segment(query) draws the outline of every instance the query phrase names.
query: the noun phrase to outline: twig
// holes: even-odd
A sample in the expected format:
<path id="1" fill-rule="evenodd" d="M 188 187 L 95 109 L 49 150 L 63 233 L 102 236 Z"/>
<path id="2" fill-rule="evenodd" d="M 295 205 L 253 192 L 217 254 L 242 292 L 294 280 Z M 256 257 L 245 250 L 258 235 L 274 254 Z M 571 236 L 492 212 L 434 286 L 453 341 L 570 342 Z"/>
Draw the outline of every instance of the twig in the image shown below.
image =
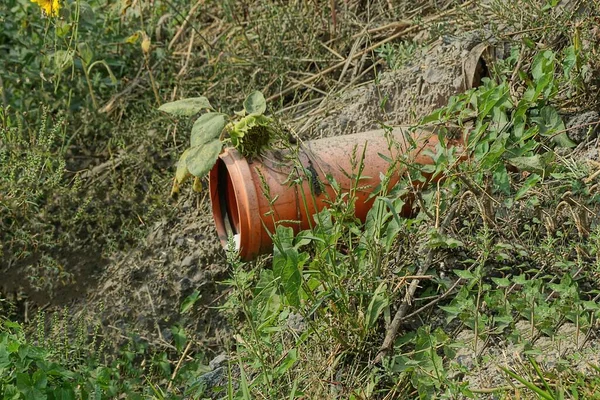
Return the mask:
<path id="1" fill-rule="evenodd" d="M 170 50 L 179 37 L 183 32 L 185 28 L 189 23 L 190 18 L 196 11 L 200 5 L 204 3 L 204 0 L 198 0 L 198 2 L 191 8 L 186 17 L 183 16 L 176 7 L 172 5 L 169 1 L 166 1 L 167 5 L 177 14 L 184 19 L 183 23 L 181 25 L 166 49 Z M 192 28 L 211 49 L 213 47 L 202 35 L 195 27 L 193 24 L 189 24 Z"/>
<path id="2" fill-rule="evenodd" d="M 167 391 L 171 389 L 172 385 L 177 374 L 180 368 L 182 363 L 186 356 L 191 346 L 192 342 L 193 341 L 189 341 L 180 358 L 177 363 L 174 371 L 167 387 Z"/>
<path id="3" fill-rule="evenodd" d="M 110 113 L 113 109 L 118 100 L 132 92 L 141 82 L 143 73 L 146 72 L 147 74 L 145 60 L 143 64 L 140 68 L 135 78 L 131 81 L 127 87 L 120 92 L 111 97 L 111 99 L 98 111 L 101 113 Z M 153 65 L 153 68 L 156 68 L 160 62 L 160 61 Z"/>
<path id="4" fill-rule="evenodd" d="M 192 51 L 195 36 L 195 32 L 196 31 L 192 30 L 190 39 L 188 49 L 184 63 L 184 64 L 180 70 L 176 77 L 178 80 L 186 71 L 191 57 Z"/>
<path id="5" fill-rule="evenodd" d="M 595 120 L 597 121 L 594 121 L 574 126 L 560 130 L 549 136 L 545 136 L 543 140 L 546 141 L 551 139 L 563 133 L 569 132 L 569 131 L 577 129 L 584 127 L 587 127 L 595 125 L 596 126 L 600 125 L 600 120 Z"/>
<path id="6" fill-rule="evenodd" d="M 151 309 L 155 317 L 157 316 L 157 315 L 152 298 L 151 294 L 147 285 L 145 285 L 146 292 L 147 292 Z M 154 320 L 155 324 L 160 340 L 164 341 L 164 339 L 159 325 L 157 320 L 155 318 Z"/>
<path id="7" fill-rule="evenodd" d="M 416 279 L 411 282 L 405 297 L 386 332 L 384 340 L 373 362 L 376 364 L 380 363 L 385 356 L 391 351 L 401 324 L 405 318 L 405 316 L 413 299 L 420 280 Z M 459 207 L 460 203 L 457 202 L 452 205 L 446 216 L 438 229 L 438 233 L 442 234 L 450 223 Z M 434 248 L 430 248 L 427 253 L 424 263 L 420 266 L 415 275 L 424 275 L 433 262 L 435 250 Z"/>
<path id="8" fill-rule="evenodd" d="M 454 289 L 459 285 L 462 280 L 463 279 L 459 279 L 455 281 L 455 282 L 448 290 L 441 295 L 435 299 L 416 310 L 409 314 L 404 317 L 404 319 L 409 319 L 419 314 L 425 310 L 431 307 L 447 297 L 454 292 Z"/>
<path id="9" fill-rule="evenodd" d="M 393 29 L 403 29 L 415 24 L 409 20 L 401 20 L 399 21 L 393 22 L 385 25 L 373 28 L 367 30 L 366 33 L 370 35 L 376 33 L 386 30 Z M 361 32 L 352 36 L 352 40 L 364 34 L 366 32 Z"/>

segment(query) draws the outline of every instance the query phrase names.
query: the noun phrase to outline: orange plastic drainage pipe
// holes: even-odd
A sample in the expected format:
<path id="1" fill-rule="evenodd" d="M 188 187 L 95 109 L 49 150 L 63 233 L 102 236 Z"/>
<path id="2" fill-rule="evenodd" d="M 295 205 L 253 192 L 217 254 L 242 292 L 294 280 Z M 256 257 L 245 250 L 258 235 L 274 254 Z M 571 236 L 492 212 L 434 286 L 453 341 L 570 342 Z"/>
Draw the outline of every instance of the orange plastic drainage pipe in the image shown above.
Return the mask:
<path id="1" fill-rule="evenodd" d="M 285 155 L 277 151 L 268 152 L 262 159 L 250 162 L 241 156 L 237 150 L 229 148 L 222 153 L 209 175 L 210 195 L 214 220 L 220 241 L 226 246 L 229 235 L 233 236 L 242 259 L 250 260 L 261 254 L 272 251 L 272 242 L 269 232 L 275 232 L 275 223 L 282 223 L 294 228 L 295 232 L 309 228 L 313 215 L 323 209 L 328 201 L 335 200 L 335 192 L 326 176 L 332 176 L 343 192 L 351 190 L 353 170 L 351 156 L 354 152 L 360 158 L 365 150 L 364 168 L 356 196 L 355 211 L 358 218 L 363 222 L 375 199 L 369 197 L 374 189 L 380 184 L 380 173 L 385 173 L 389 168 L 389 163 L 380 154 L 393 159 L 401 155 L 406 155 L 405 160 L 421 165 L 434 164 L 427 150 L 435 154 L 439 136 L 430 130 L 418 129 L 410 134 L 407 128 L 396 128 L 391 133 L 396 145 L 391 147 L 383 129 L 350 135 L 314 140 L 306 143 L 301 147 L 298 156 L 306 174 L 312 175 L 311 179 L 303 178 L 301 183 L 295 184 L 289 182 L 290 173 L 298 164 L 286 159 Z M 406 170 L 404 165 L 390 179 L 390 187 L 397 183 Z M 411 149 L 406 136 L 411 136 L 417 146 Z M 461 140 L 447 142 L 448 146 L 460 145 Z M 419 186 L 425 183 L 414 181 L 412 185 Z M 407 206 L 403 211 L 405 215 L 411 211 Z M 428 181 L 438 178 L 429 176 Z M 275 199 L 270 205 L 268 198 Z M 267 187 L 268 197 L 264 194 Z"/>

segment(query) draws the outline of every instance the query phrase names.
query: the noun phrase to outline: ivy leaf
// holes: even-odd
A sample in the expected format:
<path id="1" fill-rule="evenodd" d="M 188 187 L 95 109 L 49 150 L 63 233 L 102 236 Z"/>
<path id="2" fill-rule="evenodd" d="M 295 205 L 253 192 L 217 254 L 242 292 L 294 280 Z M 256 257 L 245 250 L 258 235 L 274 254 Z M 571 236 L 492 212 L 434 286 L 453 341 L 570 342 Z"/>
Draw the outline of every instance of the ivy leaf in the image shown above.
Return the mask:
<path id="1" fill-rule="evenodd" d="M 191 175 L 187 167 L 186 160 L 190 152 L 190 148 L 184 151 L 184 152 L 181 156 L 178 162 L 177 168 L 176 175 L 175 177 L 178 184 L 183 184 L 187 179 L 191 177 Z"/>
<path id="2" fill-rule="evenodd" d="M 177 116 L 192 116 L 204 109 L 212 110 L 213 109 L 209 101 L 206 97 L 202 96 L 201 97 L 197 97 L 185 99 L 180 100 L 163 104 L 158 109 L 161 111 Z"/>
<path id="3" fill-rule="evenodd" d="M 245 111 L 249 114 L 263 114 L 266 110 L 266 101 L 263 94 L 259 91 L 255 91 L 248 96 L 244 102 L 244 107 Z"/>
<path id="4" fill-rule="evenodd" d="M 215 139 L 214 140 L 204 145 L 192 147 L 186 159 L 187 168 L 191 174 L 197 177 L 204 177 L 212 168 L 217 160 L 222 148 L 221 140 Z"/>
<path id="5" fill-rule="evenodd" d="M 194 123 L 191 134 L 191 148 L 206 144 L 219 137 L 225 126 L 226 122 L 226 114 L 210 112 L 199 117 Z"/>

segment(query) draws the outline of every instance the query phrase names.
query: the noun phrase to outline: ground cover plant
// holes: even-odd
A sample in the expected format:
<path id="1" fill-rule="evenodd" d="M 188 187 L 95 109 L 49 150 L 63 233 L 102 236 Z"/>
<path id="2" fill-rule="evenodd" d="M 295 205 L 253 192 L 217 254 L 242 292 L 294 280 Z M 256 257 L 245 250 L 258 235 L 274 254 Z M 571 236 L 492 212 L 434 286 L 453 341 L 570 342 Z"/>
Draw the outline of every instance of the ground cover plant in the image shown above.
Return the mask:
<path id="1" fill-rule="evenodd" d="M 600 240 L 598 193 L 598 2 L 402 2 L 374 1 L 254 2 L 186 2 L 177 0 L 146 2 L 9 0 L 0 5 L 0 239 L 0 393 L 7 398 L 538 398 L 597 398 Z M 373 92 L 378 116 L 390 113 L 389 80 L 412 75 L 423 97 L 439 79 L 426 64 L 454 43 L 469 43 L 463 56 L 480 51 L 475 67 L 455 59 L 469 81 L 437 110 L 413 110 L 412 125 L 434 127 L 439 138 L 464 138 L 462 148 L 439 146 L 432 166 L 420 168 L 407 158 L 389 159 L 390 169 L 380 176 L 385 184 L 399 165 L 407 169 L 399 186 L 380 185 L 365 223 L 355 220 L 353 206 L 364 161 L 359 149 L 352 155 L 355 185 L 314 217 L 314 228 L 296 235 L 282 224 L 273 234 L 273 255 L 243 264 L 233 251 L 212 251 L 211 230 L 198 232 L 193 219 L 207 215 L 207 193 L 188 190 L 201 187 L 205 165 L 192 185 L 181 182 L 179 199 L 168 199 L 179 156 L 194 143 L 198 105 L 216 115 L 235 115 L 242 105 L 251 118 L 264 113 L 287 134 L 268 137 L 293 153 L 305 141 L 321 135 L 320 121 L 343 106 L 347 91 Z M 407 182 L 431 173 L 444 175 L 444 181 L 418 191 Z M 415 214 L 407 219 L 397 216 L 411 195 Z M 309 178 L 299 168 L 289 184 Z M 387 119 L 369 121 L 387 130 Z M 209 135 L 212 141 L 224 131 L 221 126 Z M 114 293 L 127 293 L 117 304 Z M 186 103 L 196 98 L 192 111 Z"/>

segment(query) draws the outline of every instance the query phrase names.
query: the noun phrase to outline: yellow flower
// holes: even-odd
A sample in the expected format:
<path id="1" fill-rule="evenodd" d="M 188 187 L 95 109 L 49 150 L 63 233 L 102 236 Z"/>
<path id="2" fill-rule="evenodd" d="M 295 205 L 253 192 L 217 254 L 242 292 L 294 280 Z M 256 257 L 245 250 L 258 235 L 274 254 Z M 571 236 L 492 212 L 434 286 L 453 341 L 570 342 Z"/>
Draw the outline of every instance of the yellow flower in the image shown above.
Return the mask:
<path id="1" fill-rule="evenodd" d="M 60 0 L 31 0 L 31 2 L 38 4 L 44 11 L 45 14 L 52 17 L 57 16 L 60 8 Z"/>

